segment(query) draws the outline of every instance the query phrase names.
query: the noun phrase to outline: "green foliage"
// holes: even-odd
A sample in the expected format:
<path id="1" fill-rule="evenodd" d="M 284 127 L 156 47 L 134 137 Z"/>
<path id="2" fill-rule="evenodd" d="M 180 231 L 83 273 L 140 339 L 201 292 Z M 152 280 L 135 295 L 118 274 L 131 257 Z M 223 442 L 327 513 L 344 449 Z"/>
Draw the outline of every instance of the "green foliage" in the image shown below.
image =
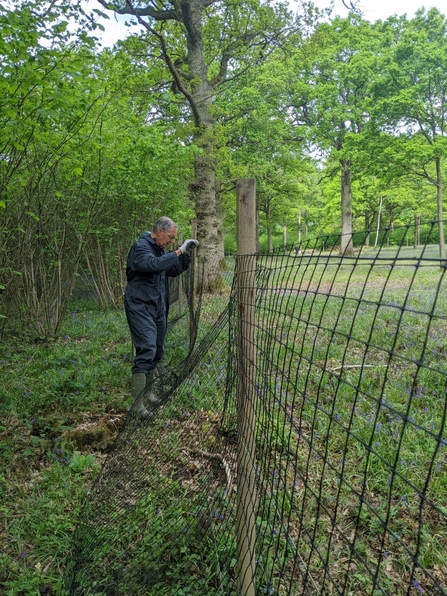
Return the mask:
<path id="1" fill-rule="evenodd" d="M 72 455 L 68 464 L 71 469 L 76 472 L 80 473 L 84 472 L 88 468 L 94 469 L 98 467 L 95 458 L 94 454 L 83 455 L 76 451 Z"/>
<path id="2" fill-rule="evenodd" d="M 383 168 L 389 177 L 405 176 L 411 180 L 420 179 L 435 186 L 442 184 L 442 168 L 436 169 L 445 158 L 447 151 L 445 121 L 447 107 L 444 100 L 446 59 L 446 18 L 436 9 L 426 11 L 422 8 L 411 21 L 403 17 L 389 20 L 379 27 L 383 42 L 380 54 L 380 68 L 371 87 L 374 103 L 373 118 L 371 122 L 371 135 L 376 135 L 380 129 L 380 137 L 375 141 L 370 137 L 370 145 L 375 155 L 376 166 Z M 437 212 L 432 206 L 432 217 Z M 420 193 L 417 202 L 421 204 Z"/>
<path id="3" fill-rule="evenodd" d="M 0 206 L 1 210 L 0 267 L 3 288 L 0 295 L 2 332 L 32 329 L 37 336 L 48 337 L 60 331 L 77 277 L 97 280 L 96 297 L 101 306 L 120 303 L 124 282 L 125 259 L 131 242 L 160 215 L 167 212 L 187 231 L 194 213 L 188 184 L 194 177 L 194 156 L 204 155 L 191 144 L 195 133 L 184 100 L 172 83 L 167 64 L 157 57 L 158 40 L 150 36 L 132 36 L 112 50 L 94 51 L 94 20 L 76 4 L 52 3 L 38 0 L 0 11 L 2 63 L 0 121 Z M 428 185 L 439 185 L 435 163 L 439 160 L 442 175 L 445 148 L 442 90 L 445 19 L 438 11 L 420 12 L 414 20 L 396 19 L 374 25 L 356 16 L 323 23 L 313 11 L 287 38 L 284 27 L 292 24 L 283 7 L 260 6 L 254 1 L 249 7 L 236 4 L 228 12 L 209 10 L 203 20 L 203 35 L 208 83 L 213 89 L 212 126 L 200 143 L 212 140 L 209 165 L 218 175 L 217 189 L 222 199 L 225 248 L 235 250 L 234 178 L 250 176 L 257 180 L 260 247 L 281 246 L 283 226 L 287 226 L 289 242 L 304 241 L 322 232 L 338 234 L 340 219 L 338 172 L 340 160 L 350 161 L 355 228 L 377 226 L 379 200 L 383 201 L 382 222 L 409 221 L 416 215 L 433 218 L 437 198 Z M 164 23 L 170 51 L 185 83 L 193 88 L 182 22 Z M 229 54 L 232 58 L 231 84 L 221 85 L 221 77 L 228 75 Z M 418 132 L 413 126 L 422 113 L 431 115 Z M 276 41 L 265 47 L 262 40 L 269 36 Z M 71 18 L 78 29 L 66 27 Z"/>
<path id="4" fill-rule="evenodd" d="M 122 299 L 123 265 L 130 245 L 141 230 L 163 213 L 168 213 L 182 224 L 191 218 L 184 181 L 190 174 L 193 150 L 179 143 L 161 122 L 149 127 L 138 103 L 128 101 L 128 95 L 140 82 L 127 54 L 105 52 L 96 56 L 91 49 L 91 38 L 82 36 L 77 44 L 72 43 L 62 27 L 53 36 L 50 48 L 42 42 L 47 39 L 45 25 L 48 13 L 39 21 L 26 6 L 0 14 L 0 27 L 6 58 L 1 64 L 0 148 L 0 193 L 2 208 L 2 232 L 0 236 L 0 272 L 5 281 L 0 299 L 7 326 L 17 331 L 33 329 L 36 334 L 47 338 L 60 330 L 78 276 L 98 278 L 97 297 L 100 304 L 115 303 Z M 65 8 L 54 6 L 54 28 L 58 22 Z M 18 26 L 31 20 L 30 26 L 22 29 Z"/>
<path id="5" fill-rule="evenodd" d="M 1 548 L 0 583 L 7 594 L 41 594 L 43 590 L 52 590 L 56 594 L 62 594 L 62 576 L 75 518 L 85 492 L 98 470 L 102 454 L 88 452 L 91 446 L 73 451 L 68 432 L 83 421 L 83 412 L 90 411 L 89 417 L 112 411 L 124 413 L 129 402 L 130 344 L 124 314 L 116 311 L 102 311 L 90 302 L 81 301 L 74 305 L 59 339 L 43 342 L 12 338 L 1 346 L 0 367 L 3 377 L 3 409 L 5 425 L 0 428 L 0 515 L 8 521 L 4 527 L 8 538 Z"/>
<path id="6" fill-rule="evenodd" d="M 12 440 L 10 446 L 15 452 L 12 459 L 0 458 L 0 470 L 2 490 L 2 505 L 0 513 L 8 522 L 4 527 L 8 540 L 2 546 L 0 581 L 5 594 L 15 595 L 19 594 L 40 595 L 45 590 L 52 590 L 54 594 L 62 594 L 62 578 L 64 559 L 69 548 L 72 530 L 78 507 L 84 494 L 87 477 L 77 473 L 61 461 L 55 460 L 52 453 L 47 455 L 43 452 L 34 460 L 25 453 L 19 458 L 20 443 L 14 449 Z M 4 475 L 6 471 L 5 466 L 9 469 L 9 479 L 7 483 Z M 14 430 L 20 432 L 21 428 L 17 426 Z"/>
<path id="7" fill-rule="evenodd" d="M 130 373 L 131 347 L 124 313 L 111 310 L 103 311 L 79 310 L 74 306 L 67 319 L 60 338 L 46 341 L 35 339 L 13 340 L 1 349 L 0 368 L 4 375 L 3 412 L 23 420 L 35 419 L 49 412 L 77 412 L 88 406 L 99 411 L 123 404 L 123 395 L 127 377 Z"/>

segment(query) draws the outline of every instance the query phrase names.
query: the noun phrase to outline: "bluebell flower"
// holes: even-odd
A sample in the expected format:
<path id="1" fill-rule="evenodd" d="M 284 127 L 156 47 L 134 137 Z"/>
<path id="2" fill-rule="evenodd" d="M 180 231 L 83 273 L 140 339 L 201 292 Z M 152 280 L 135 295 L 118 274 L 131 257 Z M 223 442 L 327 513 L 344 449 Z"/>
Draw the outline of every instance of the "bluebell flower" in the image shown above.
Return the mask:
<path id="1" fill-rule="evenodd" d="M 420 594 L 424 593 L 424 592 L 423 588 L 420 585 L 416 580 L 413 580 L 413 586 L 417 589 Z"/>

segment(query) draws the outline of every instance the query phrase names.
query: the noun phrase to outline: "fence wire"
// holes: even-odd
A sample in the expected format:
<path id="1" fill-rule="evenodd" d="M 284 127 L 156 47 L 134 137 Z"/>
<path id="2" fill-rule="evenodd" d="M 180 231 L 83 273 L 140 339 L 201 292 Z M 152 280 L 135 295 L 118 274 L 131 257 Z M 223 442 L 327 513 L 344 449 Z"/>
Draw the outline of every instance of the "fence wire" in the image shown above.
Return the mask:
<path id="1" fill-rule="evenodd" d="M 178 320 L 169 335 L 166 365 L 152 387 L 161 399 L 149 418 L 141 419 L 132 410 L 83 507 L 75 532 L 67 568 L 66 588 L 73 595 L 304 595 L 447 595 L 447 434 L 446 430 L 447 318 L 445 266 L 435 244 L 435 222 L 424 227 L 425 246 L 411 247 L 414 230 L 410 226 L 382 233 L 381 244 L 372 249 L 361 242 L 368 234 L 353 236 L 354 254 L 340 256 L 338 246 L 328 250 L 328 238 L 245 257 L 235 273 L 235 257 L 227 257 L 221 292 L 194 298 L 194 346 L 190 345 L 186 359 L 178 349 L 188 344 L 192 324 L 171 310 Z M 255 262 L 256 296 L 251 371 L 241 370 L 240 310 L 246 308 L 236 289 L 244 284 L 244 259 L 250 268 Z M 244 446 L 241 435 L 254 440 L 255 454 L 249 461 L 256 485 L 241 507 L 237 500 L 245 479 L 237 472 L 238 452 Z M 256 417 L 253 427 L 244 428 L 240 412 L 245 396 L 237 394 L 248 382 Z M 254 567 L 241 565 L 241 542 L 254 543 Z M 244 537 L 241 528 L 248 527 L 243 512 L 255 513 L 255 536 Z M 186 283 L 191 304 L 191 284 Z"/>

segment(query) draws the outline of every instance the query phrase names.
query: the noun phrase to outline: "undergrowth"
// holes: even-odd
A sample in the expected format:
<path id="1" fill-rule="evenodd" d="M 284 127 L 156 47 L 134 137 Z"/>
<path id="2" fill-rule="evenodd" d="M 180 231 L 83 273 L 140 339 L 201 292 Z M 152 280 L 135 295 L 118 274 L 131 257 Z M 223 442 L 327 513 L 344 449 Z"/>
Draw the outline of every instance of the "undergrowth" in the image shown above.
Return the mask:
<path id="1" fill-rule="evenodd" d="M 0 585 L 7 596 L 29 596 L 45 594 L 63 594 L 62 579 L 65 561 L 78 509 L 83 497 L 95 478 L 115 432 L 107 432 L 106 423 L 115 419 L 115 424 L 124 417 L 131 402 L 129 393 L 131 349 L 124 313 L 116 310 L 100 310 L 92 303 L 78 302 L 73 305 L 60 336 L 46 340 L 31 337 L 9 338 L 0 349 L 0 373 L 2 377 L 2 419 L 0 429 L 0 509 L 3 529 L 0 535 Z M 86 420 L 103 431 L 84 433 Z"/>
<path id="2" fill-rule="evenodd" d="M 336 588 L 355 595 L 410 593 L 402 578 L 411 566 L 408 552 L 417 552 L 418 563 L 445 582 L 447 443 L 445 432 L 445 291 L 434 301 L 440 271 L 434 268 L 421 270 L 410 288 L 411 270 L 397 270 L 390 276 L 388 266 L 358 266 L 358 284 L 351 266 L 313 264 L 302 261 L 302 274 L 289 281 L 279 267 L 258 280 L 261 287 L 268 284 L 270 290 L 258 304 L 258 415 L 256 440 L 259 463 L 259 515 L 256 521 L 259 593 L 283 594 L 294 581 L 313 587 L 315 594 Z M 125 419 L 130 403 L 131 347 L 123 311 L 103 311 L 81 302 L 75 305 L 59 337 L 44 341 L 34 338 L 14 338 L 0 349 L 4 417 L 0 431 L 0 486 L 2 525 L 0 544 L 0 582 L 7 596 L 64 595 L 62 580 L 77 513 Z M 217 441 L 226 442 L 216 431 L 226 399 L 227 348 L 234 349 L 234 338 L 223 333 L 177 390 L 145 440 L 138 431 L 128 433 L 129 444 L 122 453 L 128 480 L 135 471 L 136 484 L 118 494 L 105 491 L 107 507 L 90 512 L 90 520 L 104 521 L 110 540 L 96 545 L 90 560 L 88 548 L 95 536 L 87 537 L 86 558 L 97 578 L 99 593 L 107 594 L 108 581 L 119 583 L 128 595 L 143 585 L 150 596 L 172 593 L 166 586 L 177 585 L 176 594 L 228 593 L 235 575 L 234 495 L 224 497 L 225 475 L 217 463 L 196 454 L 201 433 L 201 450 L 213 451 Z M 188 356 L 188 322 L 182 321 L 168 336 L 166 369 Z M 200 520 L 200 503 L 206 491 L 216 533 L 183 540 L 183 528 Z M 215 321 L 211 301 L 222 306 L 228 297 L 212 296 L 202 308 L 200 338 Z M 413 589 L 435 595 L 435 586 L 418 571 L 412 578 Z M 235 419 L 234 400 L 227 405 L 226 422 L 231 431 Z M 226 461 L 234 463 L 234 444 L 227 444 Z M 117 578 L 106 575 L 109 561 Z M 212 498 L 208 495 L 210 478 L 215 484 Z M 431 475 L 429 491 L 425 487 L 428 470 Z M 122 475 L 122 466 L 107 460 Z M 427 499 L 422 510 L 420 495 Z M 217 535 L 219 552 L 214 556 Z"/>

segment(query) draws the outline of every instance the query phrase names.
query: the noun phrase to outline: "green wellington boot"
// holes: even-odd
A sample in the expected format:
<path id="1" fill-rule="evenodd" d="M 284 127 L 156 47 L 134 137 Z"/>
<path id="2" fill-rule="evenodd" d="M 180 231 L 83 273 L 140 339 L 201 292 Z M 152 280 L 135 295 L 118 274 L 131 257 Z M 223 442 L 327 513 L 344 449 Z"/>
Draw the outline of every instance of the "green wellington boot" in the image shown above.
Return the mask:
<path id="1" fill-rule="evenodd" d="M 144 395 L 144 391 L 146 384 L 146 373 L 134 373 L 132 376 L 131 395 L 135 403 L 135 412 L 142 417 L 147 417 L 150 413 L 146 408 L 143 403 Z"/>
<path id="2" fill-rule="evenodd" d="M 150 395 L 146 395 L 146 398 L 147 402 L 154 405 L 160 403 L 160 400 L 154 393 L 152 389 L 149 394 Z M 150 372 L 146 377 L 146 386 L 152 385 L 154 381 L 156 374 L 156 369 L 154 369 L 150 371 Z"/>

